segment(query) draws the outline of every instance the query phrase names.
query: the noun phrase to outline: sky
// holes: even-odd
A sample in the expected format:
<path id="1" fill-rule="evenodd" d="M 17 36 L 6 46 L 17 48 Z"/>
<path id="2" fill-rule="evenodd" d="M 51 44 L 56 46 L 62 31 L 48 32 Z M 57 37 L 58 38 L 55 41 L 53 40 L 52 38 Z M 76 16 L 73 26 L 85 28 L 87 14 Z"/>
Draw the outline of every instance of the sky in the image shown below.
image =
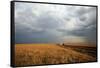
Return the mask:
<path id="1" fill-rule="evenodd" d="M 82 6 L 64 5 L 46 4 L 32 3 L 28 3 L 16 2 L 15 5 L 15 42 L 18 43 L 52 43 L 69 42 L 83 42 L 81 43 L 88 42 L 96 42 L 96 11 L 96 7 Z"/>

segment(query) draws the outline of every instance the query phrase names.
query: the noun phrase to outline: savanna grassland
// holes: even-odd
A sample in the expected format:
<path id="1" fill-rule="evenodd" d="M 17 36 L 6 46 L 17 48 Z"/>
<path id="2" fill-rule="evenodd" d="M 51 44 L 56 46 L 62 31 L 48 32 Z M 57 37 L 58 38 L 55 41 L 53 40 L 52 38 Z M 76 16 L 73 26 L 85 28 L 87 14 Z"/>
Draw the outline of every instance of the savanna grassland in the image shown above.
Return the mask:
<path id="1" fill-rule="evenodd" d="M 65 63 L 63 64 L 72 63 L 87 62 L 97 61 L 96 60 L 96 55 L 95 57 L 96 52 L 95 47 L 92 47 L 92 49 L 88 47 L 76 47 L 70 46 L 66 47 L 68 46 L 63 46 L 56 44 L 16 44 L 15 49 L 15 65 L 17 66 L 21 66 L 34 65 L 49 64 L 60 64 Z M 92 51 L 93 53 L 93 54 L 91 53 Z"/>

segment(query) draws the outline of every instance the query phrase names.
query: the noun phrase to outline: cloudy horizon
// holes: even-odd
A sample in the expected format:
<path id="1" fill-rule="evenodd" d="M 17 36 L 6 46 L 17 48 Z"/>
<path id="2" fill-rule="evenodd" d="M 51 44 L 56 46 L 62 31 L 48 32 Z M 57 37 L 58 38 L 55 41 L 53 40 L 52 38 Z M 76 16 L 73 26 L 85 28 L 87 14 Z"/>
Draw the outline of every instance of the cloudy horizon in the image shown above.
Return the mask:
<path id="1" fill-rule="evenodd" d="M 69 42 L 96 42 L 96 25 L 96 7 L 82 6 L 64 5 L 59 5 L 47 4 L 31 3 L 27 3 L 15 2 L 15 42 L 18 43 L 52 43 Z"/>

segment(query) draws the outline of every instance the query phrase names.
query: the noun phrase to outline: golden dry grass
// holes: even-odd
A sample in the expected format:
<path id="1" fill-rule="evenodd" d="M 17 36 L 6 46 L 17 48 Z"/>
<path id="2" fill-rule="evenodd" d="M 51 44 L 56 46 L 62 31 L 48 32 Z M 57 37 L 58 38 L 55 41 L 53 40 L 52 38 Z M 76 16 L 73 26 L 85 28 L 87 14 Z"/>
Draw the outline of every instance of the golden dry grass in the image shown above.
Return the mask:
<path id="1" fill-rule="evenodd" d="M 64 48 L 59 46 L 55 44 L 16 44 L 15 51 L 15 65 L 18 66 L 34 65 L 47 64 L 54 64 L 71 63 L 82 62 L 86 62 L 95 61 L 96 59 L 94 57 L 84 54 L 81 53 L 73 50 L 70 48 Z"/>

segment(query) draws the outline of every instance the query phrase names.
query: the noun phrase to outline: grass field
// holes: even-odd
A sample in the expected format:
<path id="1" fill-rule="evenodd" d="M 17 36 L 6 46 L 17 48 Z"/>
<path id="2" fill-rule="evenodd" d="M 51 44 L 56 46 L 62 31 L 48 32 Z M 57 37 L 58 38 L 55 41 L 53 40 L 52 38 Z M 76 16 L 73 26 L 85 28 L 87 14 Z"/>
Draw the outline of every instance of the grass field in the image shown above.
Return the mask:
<path id="1" fill-rule="evenodd" d="M 67 47 L 63 47 L 56 44 L 16 44 L 15 49 L 15 65 L 17 66 L 21 66 L 34 65 L 49 64 L 60 64 L 65 63 L 63 64 L 67 63 L 65 64 L 70 63 L 74 63 L 85 62 L 89 62 L 96 61 L 96 57 L 94 56 L 92 56 L 89 54 L 79 51 L 77 47 L 77 49 L 73 49 L 72 47 L 68 47 L 67 49 Z"/>

